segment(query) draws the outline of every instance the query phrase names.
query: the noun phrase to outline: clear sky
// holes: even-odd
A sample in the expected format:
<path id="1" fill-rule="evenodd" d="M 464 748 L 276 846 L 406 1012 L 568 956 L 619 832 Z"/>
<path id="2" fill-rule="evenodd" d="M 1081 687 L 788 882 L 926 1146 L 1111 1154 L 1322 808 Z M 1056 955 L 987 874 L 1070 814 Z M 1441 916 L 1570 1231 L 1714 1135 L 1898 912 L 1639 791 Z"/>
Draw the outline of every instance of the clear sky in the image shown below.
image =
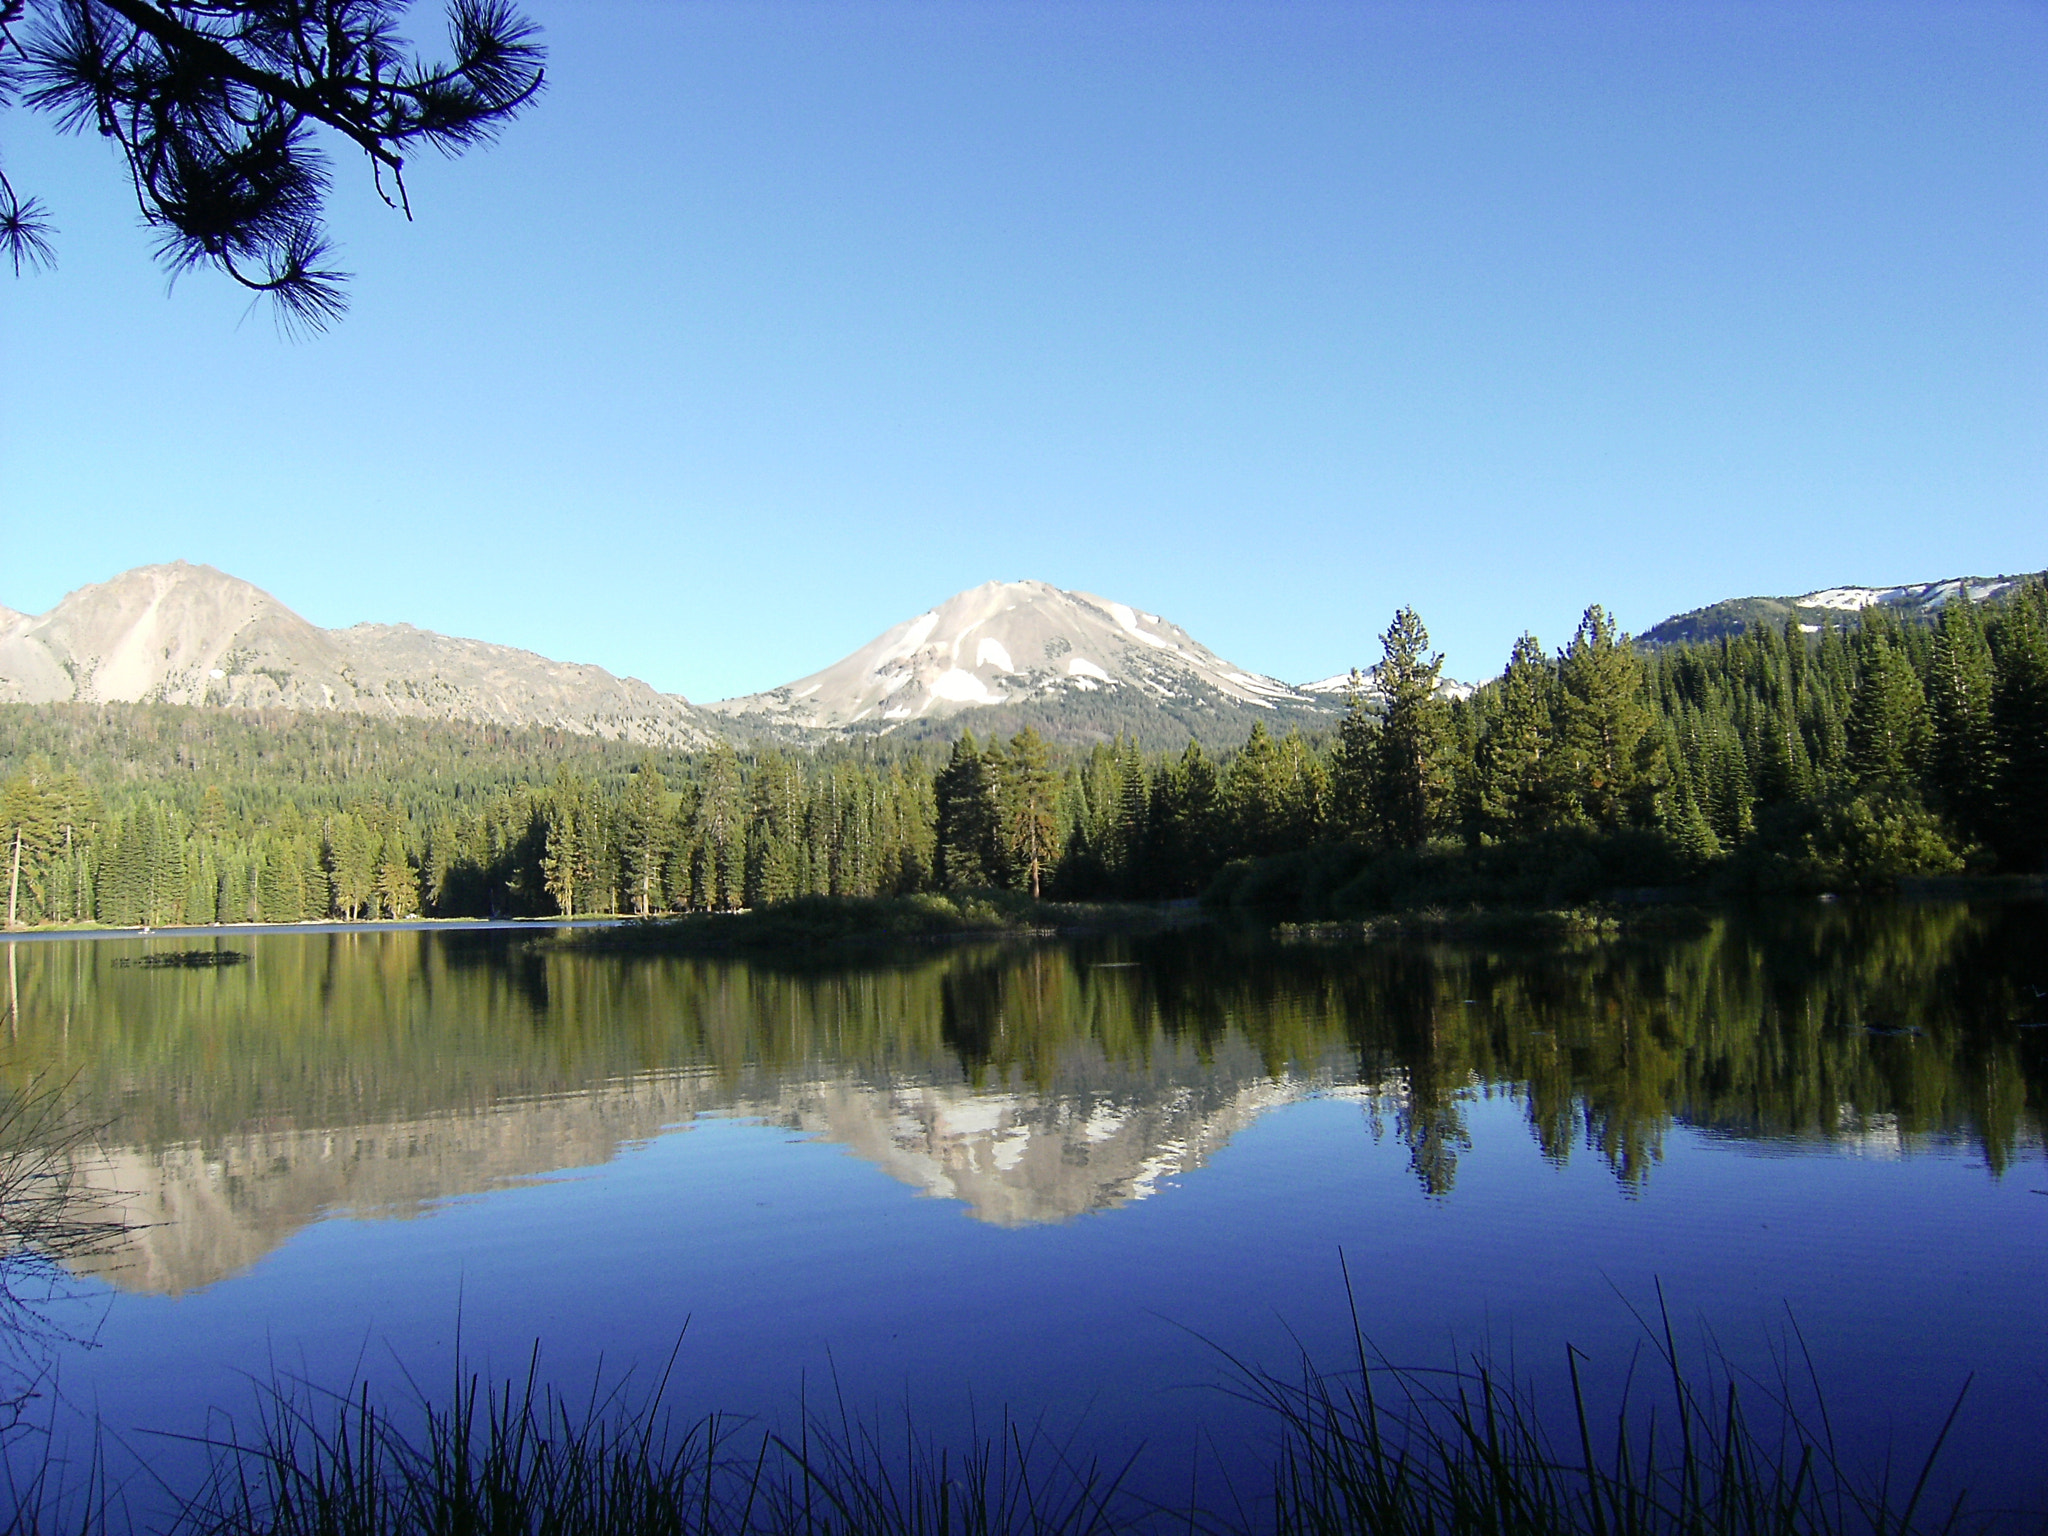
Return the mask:
<path id="1" fill-rule="evenodd" d="M 222 277 L 190 275 L 168 296 L 110 149 L 15 109 L 0 130 L 9 175 L 59 223 L 60 268 L 0 282 L 0 603 L 31 612 L 132 565 L 185 557 L 252 580 L 321 625 L 403 620 L 602 665 L 702 699 L 765 688 L 821 667 L 897 621 L 983 580 L 1035 577 L 1161 613 L 1236 663 L 1299 682 L 1371 661 L 1391 610 L 1416 605 L 1458 676 L 1491 674 L 1524 627 L 1555 647 L 1596 599 L 1633 629 L 1721 597 L 2048 567 L 2048 4 L 1951 1 L 1342 4 L 964 0 L 868 4 L 527 0 L 552 49 L 549 94 L 492 149 L 415 165 L 412 224 L 378 204 L 359 162 L 337 155 L 333 226 L 356 280 L 351 315 L 327 336 L 291 342 Z"/>

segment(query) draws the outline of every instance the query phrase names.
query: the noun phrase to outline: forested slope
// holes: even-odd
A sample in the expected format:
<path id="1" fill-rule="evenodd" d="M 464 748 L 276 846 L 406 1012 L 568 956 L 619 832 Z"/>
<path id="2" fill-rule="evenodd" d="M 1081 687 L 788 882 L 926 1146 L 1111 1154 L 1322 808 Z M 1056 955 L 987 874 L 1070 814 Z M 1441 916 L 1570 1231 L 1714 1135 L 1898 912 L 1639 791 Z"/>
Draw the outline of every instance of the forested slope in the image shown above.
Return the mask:
<path id="1" fill-rule="evenodd" d="M 1595 607 L 1559 652 L 1525 636 L 1499 679 L 1466 699 L 1444 698 L 1421 619 L 1404 609 L 1384 635 L 1374 697 L 1357 699 L 1334 731 L 1273 733 L 1259 720 L 1235 749 L 1163 751 L 1128 734 L 1086 749 L 1050 742 L 1029 722 L 997 742 L 858 740 L 809 752 L 732 746 L 666 755 L 581 736 L 347 717 L 152 706 L 0 706 L 0 873 L 12 923 L 142 923 L 737 909 L 806 894 L 864 895 L 1000 884 L 1057 896 L 1195 896 L 1338 913 L 1426 901 L 1571 900 L 1617 885 L 1705 882 L 1752 889 L 1877 887 L 1914 873 L 2041 871 L 2048 848 L 2048 588 L 2031 582 L 1990 605 L 1952 602 L 1932 626 L 1902 626 L 1882 609 L 1811 635 L 1797 623 L 1643 654 Z"/>

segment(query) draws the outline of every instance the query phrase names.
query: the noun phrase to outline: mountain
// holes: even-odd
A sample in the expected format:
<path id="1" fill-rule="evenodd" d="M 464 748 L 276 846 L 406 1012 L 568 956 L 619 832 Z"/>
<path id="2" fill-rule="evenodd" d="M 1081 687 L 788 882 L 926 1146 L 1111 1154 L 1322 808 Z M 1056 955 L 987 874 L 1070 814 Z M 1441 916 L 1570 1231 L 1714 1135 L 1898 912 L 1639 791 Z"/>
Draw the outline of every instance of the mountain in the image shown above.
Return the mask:
<path id="1" fill-rule="evenodd" d="M 745 734 L 796 736 L 818 732 L 892 732 L 915 736 L 950 734 L 961 726 L 1002 732 L 1028 723 L 1055 737 L 1098 737 L 1128 728 L 1141 738 L 1241 737 L 1254 719 L 1329 716 L 1331 703 L 1223 660 L 1175 624 L 1112 600 L 1035 581 L 985 583 L 897 625 L 831 666 L 776 689 L 705 705 Z"/>
<path id="2" fill-rule="evenodd" d="M 684 699 L 591 666 L 556 662 L 525 651 L 398 625 L 362 624 L 334 631 L 316 627 L 265 591 L 210 567 L 179 562 L 138 568 L 72 593 L 41 617 L 0 610 L 0 702 L 117 701 L 353 712 L 375 716 L 460 720 L 515 727 L 546 727 L 583 735 L 689 748 L 715 739 L 699 712 Z"/>
<path id="3" fill-rule="evenodd" d="M 1818 633 L 1824 624 L 1839 626 L 1868 607 L 1887 607 L 1905 622 L 1930 622 L 1947 602 L 1966 591 L 1972 601 L 1980 602 L 1999 597 L 2030 577 L 2003 575 L 1994 577 L 1962 577 L 1921 584 L 1886 587 L 1836 587 L 1788 597 L 1752 597 L 1727 600 L 1668 618 L 1635 638 L 1639 645 L 1650 648 L 1729 637 L 1760 625 L 1779 627 L 1794 619 L 1806 633 Z"/>
<path id="4" fill-rule="evenodd" d="M 757 1072 L 649 1071 L 582 1088 L 401 1117 L 304 1124 L 277 1113 L 197 1139 L 126 1139 L 124 1121 L 73 1168 L 78 1185 L 124 1218 L 122 1234 L 72 1264 L 126 1292 L 186 1295 L 244 1271 L 313 1222 L 336 1215 L 408 1217 L 447 1200 L 597 1165 L 710 1117 L 737 1117 L 842 1146 L 921 1196 L 956 1201 L 972 1219 L 1002 1228 L 1054 1224 L 1151 1198 L 1206 1162 L 1265 1112 L 1309 1097 L 1400 1100 L 1406 1088 L 1399 1078 L 1361 1084 L 1349 1052 L 1276 1071 L 1250 1042 L 1233 1032 L 1203 1048 L 1181 1041 L 1136 1064 L 1112 1061 L 1097 1049 L 1074 1052 L 1046 1082 L 969 1082 L 947 1061 L 879 1076 L 779 1077 Z"/>

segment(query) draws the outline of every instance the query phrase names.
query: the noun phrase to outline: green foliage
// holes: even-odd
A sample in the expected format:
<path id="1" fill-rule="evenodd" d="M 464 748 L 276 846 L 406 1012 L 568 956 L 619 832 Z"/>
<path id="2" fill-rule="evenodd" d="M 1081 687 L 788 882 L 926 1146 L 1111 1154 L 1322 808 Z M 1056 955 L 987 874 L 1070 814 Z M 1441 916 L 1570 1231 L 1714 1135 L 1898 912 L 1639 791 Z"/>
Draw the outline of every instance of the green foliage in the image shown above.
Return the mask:
<path id="1" fill-rule="evenodd" d="M 2048 869 L 2048 779 L 2048 584 L 2032 583 L 2012 600 L 1991 637 L 1996 667 L 1993 716 L 1998 772 L 1992 839 L 2002 858 L 2015 868 L 2036 871 Z"/>
<path id="2" fill-rule="evenodd" d="M 1858 785 L 1899 787 L 1914 783 L 1926 765 L 1931 736 L 1924 691 L 1894 624 L 1873 618 L 1857 633 L 1858 676 L 1845 724 L 1848 771 Z"/>
<path id="3" fill-rule="evenodd" d="M 1642 699 L 1643 667 L 1639 657 L 1602 607 L 1588 607 L 1572 640 L 1558 660 L 1559 689 L 1555 715 L 1560 754 L 1560 800 L 1562 815 L 1606 830 L 1645 820 L 1643 794 L 1653 787 L 1654 753 L 1645 751 L 1651 744 L 1651 716 Z"/>
<path id="4" fill-rule="evenodd" d="M 1477 751 L 1475 793 L 1477 818 L 1484 834 L 1498 840 L 1525 836 L 1549 825 L 1554 818 L 1558 787 L 1556 723 L 1557 676 L 1535 635 L 1525 633 L 1515 644 L 1497 690 L 1491 719 Z"/>
<path id="5" fill-rule="evenodd" d="M 1965 863 L 1940 821 L 1913 793 L 1881 784 L 1858 793 L 1789 804 L 1767 819 L 1756 837 L 1734 860 L 1728 875 L 1737 887 L 1761 891 L 1865 891 L 1889 889 L 1902 877 L 1959 873 Z"/>
<path id="6" fill-rule="evenodd" d="M 1412 607 L 1399 609 L 1381 639 L 1383 657 L 1374 677 L 1380 693 L 1379 728 L 1372 745 L 1371 820 L 1382 844 L 1392 849 L 1421 846 L 1442 824 L 1451 789 L 1448 760 L 1450 739 L 1449 710 L 1436 693 L 1443 657 L 1429 652 L 1429 633 Z"/>
<path id="7" fill-rule="evenodd" d="M 1505 843 L 1462 844 L 1441 842 L 1375 856 L 1355 845 L 1327 845 L 1228 866 L 1202 897 L 1206 906 L 1257 911 L 1290 919 L 1356 918 L 1380 913 L 1506 907 L 1528 910 L 1583 905 L 1619 890 L 1672 887 L 1698 876 L 1700 869 L 1677 840 L 1660 831 L 1633 828 L 1607 832 L 1567 825 Z"/>
<path id="8" fill-rule="evenodd" d="M 1403 901 L 1415 877 L 1434 890 L 1452 837 L 1475 849 L 1543 842 L 1564 829 L 1652 835 L 1671 854 L 1666 874 L 1616 884 L 1715 879 L 1739 888 L 1865 888 L 1960 868 L 2029 872 L 2048 860 L 2048 590 L 2036 582 L 1981 610 L 1959 601 L 1935 627 L 1903 630 L 1881 613 L 1851 631 L 1756 628 L 1735 637 L 1638 653 L 1597 605 L 1555 659 L 1523 635 L 1500 678 L 1462 702 L 1442 698 L 1425 626 L 1406 608 L 1388 626 L 1371 699 L 1360 686 L 1336 731 L 1316 739 L 1256 717 L 1236 750 L 1149 753 L 1136 733 L 1062 747 L 1030 727 L 984 749 L 966 732 L 942 756 L 928 744 L 865 739 L 804 753 L 723 746 L 691 757 L 561 735 L 154 706 L 0 706 L 0 878 L 18 924 L 352 920 L 417 911 L 435 917 L 739 911 L 814 895 L 862 897 L 1006 887 L 1073 899 L 1180 899 L 1197 895 L 1234 860 L 1279 858 L 1343 841 L 1391 858 L 1375 900 Z M 1446 890 L 1525 889 L 1499 860 L 1467 860 Z"/>

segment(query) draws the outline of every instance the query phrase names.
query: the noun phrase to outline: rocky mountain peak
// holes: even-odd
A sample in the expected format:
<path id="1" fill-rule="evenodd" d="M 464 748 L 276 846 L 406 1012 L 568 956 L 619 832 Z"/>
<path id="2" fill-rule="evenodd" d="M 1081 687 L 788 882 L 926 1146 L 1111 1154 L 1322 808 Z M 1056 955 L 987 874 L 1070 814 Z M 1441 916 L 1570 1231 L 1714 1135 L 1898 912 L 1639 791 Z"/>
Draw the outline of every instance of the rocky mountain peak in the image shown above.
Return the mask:
<path id="1" fill-rule="evenodd" d="M 1165 619 L 1111 599 L 1026 580 L 984 583 L 896 625 L 837 663 L 776 689 L 707 706 L 726 716 L 814 729 L 890 726 L 987 706 L 1047 701 L 1068 695 L 1120 691 L 1157 702 L 1213 701 L 1240 707 L 1313 706 L 1313 700 L 1281 682 L 1235 667 Z"/>

